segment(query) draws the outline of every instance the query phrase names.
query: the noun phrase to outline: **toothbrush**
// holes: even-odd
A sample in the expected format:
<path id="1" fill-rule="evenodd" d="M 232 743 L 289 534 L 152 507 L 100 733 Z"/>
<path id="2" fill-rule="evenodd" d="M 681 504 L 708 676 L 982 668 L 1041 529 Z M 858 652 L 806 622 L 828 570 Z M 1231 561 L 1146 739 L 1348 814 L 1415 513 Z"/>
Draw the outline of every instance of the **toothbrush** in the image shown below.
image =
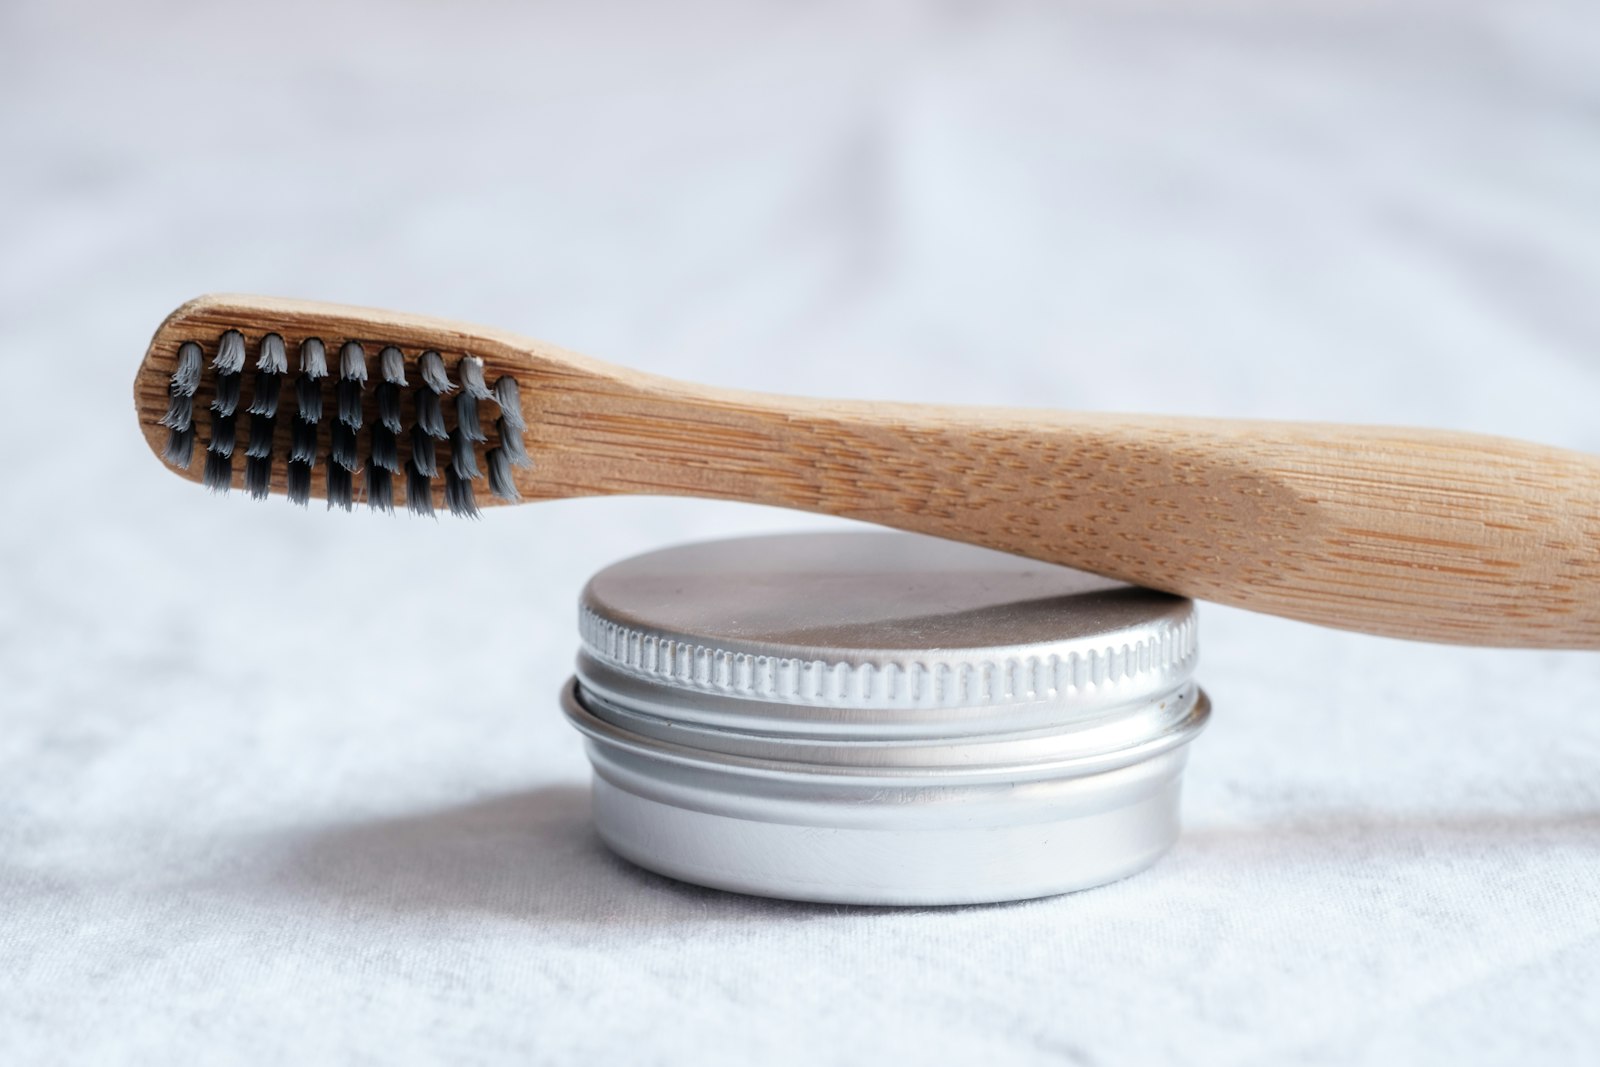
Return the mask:
<path id="1" fill-rule="evenodd" d="M 330 507 L 476 515 L 487 505 L 606 494 L 684 495 L 786 506 L 966 541 L 1163 590 L 1304 621 L 1402 638 L 1491 646 L 1600 648 L 1600 457 L 1501 438 L 1434 430 L 803 399 L 703 387 L 635 372 L 505 332 L 413 315 L 275 298 L 214 294 L 183 304 L 156 331 L 135 381 L 135 403 L 145 440 L 170 468 L 217 491 L 325 499 Z"/>

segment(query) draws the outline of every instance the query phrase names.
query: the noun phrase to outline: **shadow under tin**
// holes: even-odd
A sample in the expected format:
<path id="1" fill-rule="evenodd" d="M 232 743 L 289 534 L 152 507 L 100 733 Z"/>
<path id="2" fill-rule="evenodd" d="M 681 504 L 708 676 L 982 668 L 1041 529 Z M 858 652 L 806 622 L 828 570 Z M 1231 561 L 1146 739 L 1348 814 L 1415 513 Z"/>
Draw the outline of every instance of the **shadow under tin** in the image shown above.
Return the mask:
<path id="1" fill-rule="evenodd" d="M 1099 885 L 1142 870 L 1177 840 L 1180 781 L 1188 743 L 1204 725 L 1210 705 L 1194 682 L 1196 619 L 1192 601 L 1004 553 L 912 534 L 852 531 L 749 537 L 676 546 L 625 560 L 597 573 L 581 595 L 578 671 L 563 693 L 565 714 L 584 735 L 594 771 L 594 820 L 607 846 L 642 867 L 686 881 L 727 890 L 797 900 L 883 905 L 959 904 L 1039 897 Z"/>

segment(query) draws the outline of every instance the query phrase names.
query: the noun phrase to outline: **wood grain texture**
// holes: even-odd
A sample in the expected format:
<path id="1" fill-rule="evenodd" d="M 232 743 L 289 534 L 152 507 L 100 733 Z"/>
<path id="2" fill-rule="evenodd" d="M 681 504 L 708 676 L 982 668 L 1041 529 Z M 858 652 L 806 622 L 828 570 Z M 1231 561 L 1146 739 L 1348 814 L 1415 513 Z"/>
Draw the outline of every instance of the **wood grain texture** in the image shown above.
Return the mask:
<path id="1" fill-rule="evenodd" d="M 467 352 L 484 359 L 490 380 L 510 373 L 519 380 L 533 469 L 517 471 L 517 486 L 528 500 L 625 493 L 680 495 L 754 502 L 821 512 L 967 541 L 1207 600 L 1331 626 L 1412 639 L 1499 646 L 1600 648 L 1600 457 L 1481 435 L 1428 430 L 812 400 L 706 388 L 634 372 L 504 332 L 389 312 L 256 297 L 213 296 L 186 303 L 157 330 L 134 385 L 140 428 L 159 458 L 167 433 L 159 424 L 178 345 L 193 339 L 211 356 L 223 329 L 239 329 L 253 346 L 266 332 L 278 332 L 293 350 L 304 337 L 319 336 L 333 353 L 345 339 L 417 352 L 437 348 L 451 367 Z M 287 426 L 278 426 L 280 455 L 287 449 Z M 273 489 L 283 491 L 282 464 L 277 465 Z M 209 373 L 196 407 L 208 404 Z M 199 480 L 199 462 L 183 475 Z"/>

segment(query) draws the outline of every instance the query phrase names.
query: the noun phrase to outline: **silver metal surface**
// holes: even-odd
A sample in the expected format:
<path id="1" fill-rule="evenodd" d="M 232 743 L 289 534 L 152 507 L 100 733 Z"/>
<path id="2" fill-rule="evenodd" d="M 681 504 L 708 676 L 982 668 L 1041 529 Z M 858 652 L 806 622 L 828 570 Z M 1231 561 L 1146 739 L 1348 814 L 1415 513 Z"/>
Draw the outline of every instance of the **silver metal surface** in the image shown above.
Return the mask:
<path id="1" fill-rule="evenodd" d="M 1103 883 L 1148 865 L 1177 839 L 1178 785 L 1187 745 L 1206 720 L 1208 703 L 1191 678 L 1196 655 L 1194 608 L 1188 600 L 961 544 L 906 534 L 853 532 L 748 538 L 681 546 L 626 560 L 596 575 L 582 595 L 578 673 L 562 699 L 568 717 L 586 737 L 595 772 L 595 819 L 602 838 L 620 854 L 652 870 L 718 888 L 797 899 L 876 904 L 967 903 L 1044 895 Z"/>

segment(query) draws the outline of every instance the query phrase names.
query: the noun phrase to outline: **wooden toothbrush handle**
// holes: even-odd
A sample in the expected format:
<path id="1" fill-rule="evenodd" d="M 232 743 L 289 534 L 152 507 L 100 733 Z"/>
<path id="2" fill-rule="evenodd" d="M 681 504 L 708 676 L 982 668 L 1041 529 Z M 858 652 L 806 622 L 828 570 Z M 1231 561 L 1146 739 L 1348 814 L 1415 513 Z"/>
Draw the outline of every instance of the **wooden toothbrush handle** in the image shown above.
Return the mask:
<path id="1" fill-rule="evenodd" d="M 1600 457 L 1494 437 L 1432 430 L 812 401 L 678 388 L 656 381 L 582 428 L 588 491 L 677 493 L 745 500 L 828 513 L 968 541 L 1211 601 L 1326 625 L 1397 637 L 1471 645 L 1600 648 Z"/>

